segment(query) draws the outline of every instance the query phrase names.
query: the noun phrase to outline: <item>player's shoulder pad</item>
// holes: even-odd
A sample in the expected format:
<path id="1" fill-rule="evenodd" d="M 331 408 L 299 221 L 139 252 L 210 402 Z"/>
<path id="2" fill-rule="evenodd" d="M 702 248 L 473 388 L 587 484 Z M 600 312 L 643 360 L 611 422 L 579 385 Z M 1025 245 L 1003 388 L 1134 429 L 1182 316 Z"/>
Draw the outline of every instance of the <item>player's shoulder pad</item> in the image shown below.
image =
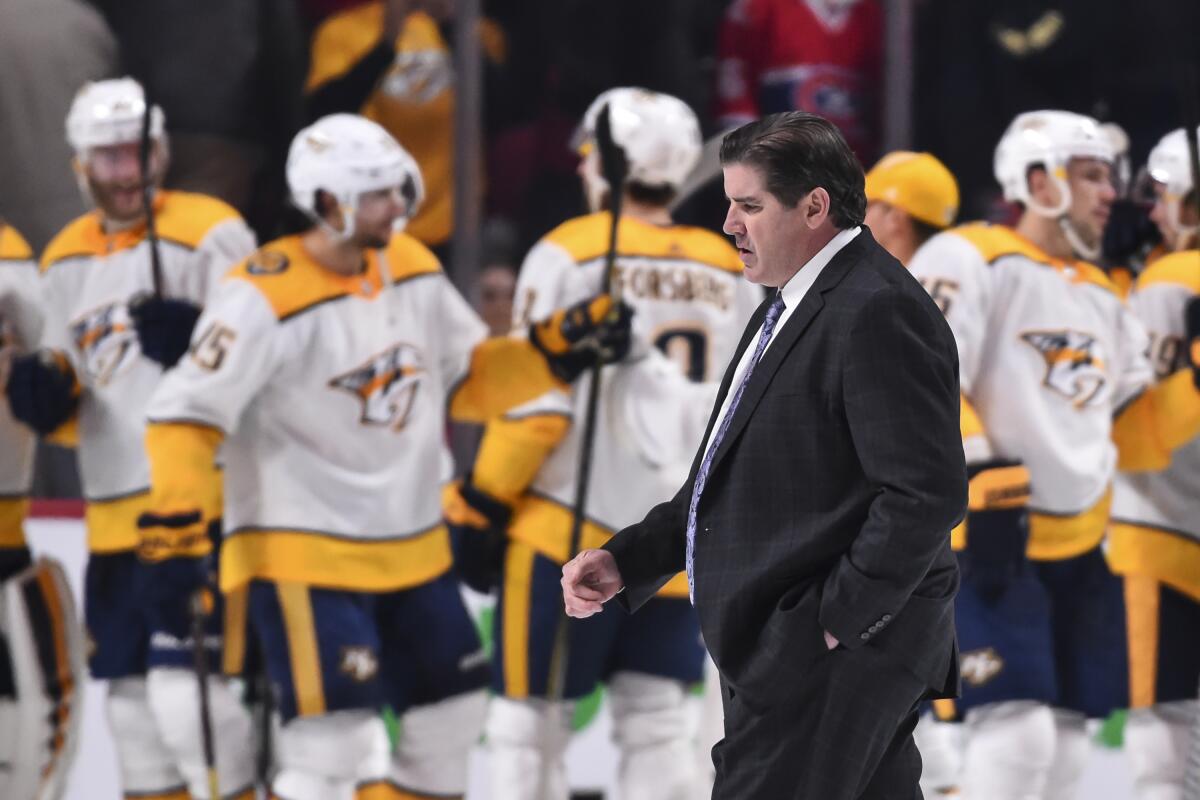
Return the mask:
<path id="1" fill-rule="evenodd" d="M 623 255 L 650 258 L 686 260 L 741 274 L 743 267 L 735 251 L 725 238 L 705 229 L 680 225 L 661 227 L 625 218 L 618 229 L 618 252 Z M 541 240 L 556 245 L 564 249 L 577 264 L 587 263 L 605 256 L 609 244 L 611 216 L 608 212 L 598 212 L 563 222 Z"/>
<path id="2" fill-rule="evenodd" d="M 33 253 L 28 243 L 18 231 L 10 225 L 0 219 L 0 261 L 28 261 L 33 259 Z"/>
<path id="3" fill-rule="evenodd" d="M 105 239 L 97 213 L 93 211 L 84 214 L 71 221 L 54 236 L 43 251 L 40 264 L 43 273 L 59 262 L 82 258 L 90 258 L 103 253 Z"/>
<path id="4" fill-rule="evenodd" d="M 1020 255 L 1039 263 L 1050 265 L 1053 259 L 1007 226 L 990 224 L 985 222 L 972 222 L 952 228 L 949 233 L 967 241 L 978 251 L 985 262 L 991 264 L 1004 256 Z"/>
<path id="5" fill-rule="evenodd" d="M 1077 271 L 1079 279 L 1103 289 L 1120 299 L 1124 299 L 1124 294 L 1119 287 L 1102 268 L 1085 261 L 1076 261 L 1071 264 Z"/>
<path id="6" fill-rule="evenodd" d="M 162 203 L 157 204 L 155 222 L 158 238 L 193 249 L 197 248 L 217 225 L 230 220 L 243 221 L 240 215 L 234 208 L 223 201 L 209 195 L 171 190 L 164 190 Z"/>
<path id="7" fill-rule="evenodd" d="M 602 255 L 607 251 L 611 216 L 606 212 L 598 212 L 566 220 L 544 236 L 540 241 L 560 247 L 568 253 L 572 259 L 578 263 L 591 259 L 598 253 Z"/>
<path id="8" fill-rule="evenodd" d="M 1121 296 L 1120 290 L 1102 269 L 1090 263 L 1080 260 L 1066 262 L 1052 257 L 1009 227 L 981 222 L 974 222 L 951 229 L 950 233 L 968 241 L 980 254 L 986 263 L 991 264 L 1006 256 L 1019 255 L 1035 263 L 1058 269 L 1068 265 L 1075 269 L 1077 280 L 1097 286 L 1117 296 Z"/>
<path id="9" fill-rule="evenodd" d="M 693 226 L 677 225 L 672 230 L 678 235 L 680 246 L 684 253 L 684 258 L 719 268 L 726 271 L 741 274 L 744 270 L 744 266 L 737 254 L 736 250 L 727 238 L 707 229 Z"/>
<path id="10" fill-rule="evenodd" d="M 299 236 L 289 236 L 267 243 L 225 274 L 225 281 L 244 281 L 254 286 L 267 301 L 278 320 L 283 321 L 321 303 L 349 294 L 344 282 L 319 266 L 305 251 Z"/>
<path id="11" fill-rule="evenodd" d="M 1200 294 L 1200 250 L 1195 249 L 1167 254 L 1151 262 L 1138 277 L 1134 287 L 1139 290 L 1158 284 L 1172 285 L 1184 288 L 1196 294 Z"/>
<path id="12" fill-rule="evenodd" d="M 385 252 L 385 257 L 394 283 L 425 275 L 438 274 L 442 272 L 442 267 L 436 255 L 425 245 L 413 236 L 402 232 L 393 234 Z"/>

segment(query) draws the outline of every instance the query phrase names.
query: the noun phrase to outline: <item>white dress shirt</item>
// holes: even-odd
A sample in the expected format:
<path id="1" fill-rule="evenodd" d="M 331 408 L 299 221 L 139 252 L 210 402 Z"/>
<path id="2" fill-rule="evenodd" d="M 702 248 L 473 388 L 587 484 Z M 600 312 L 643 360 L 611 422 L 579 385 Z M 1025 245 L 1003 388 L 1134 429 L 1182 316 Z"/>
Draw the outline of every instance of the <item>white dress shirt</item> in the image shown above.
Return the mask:
<path id="1" fill-rule="evenodd" d="M 775 326 L 771 338 L 763 352 L 763 358 L 779 332 L 832 258 L 861 232 L 860 226 L 841 231 L 793 275 L 785 285 L 779 289 L 785 305 Z M 719 426 L 748 368 L 762 330 L 761 325 L 742 355 L 716 421 L 705 443 L 705 454 L 711 445 L 712 437 Z"/>

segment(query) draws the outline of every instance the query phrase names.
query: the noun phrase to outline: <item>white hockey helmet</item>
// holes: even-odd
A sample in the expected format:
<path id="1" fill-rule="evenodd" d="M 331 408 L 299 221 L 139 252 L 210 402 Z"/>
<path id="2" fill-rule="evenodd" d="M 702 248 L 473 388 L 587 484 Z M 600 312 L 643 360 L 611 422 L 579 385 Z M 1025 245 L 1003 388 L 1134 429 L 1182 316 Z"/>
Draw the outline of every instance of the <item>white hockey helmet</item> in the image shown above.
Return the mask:
<path id="1" fill-rule="evenodd" d="M 621 87 L 605 91 L 592 102 L 572 140 L 573 147 L 585 155 L 595 146 L 595 129 L 601 109 L 608 104 L 613 141 L 623 149 L 628 166 L 627 180 L 650 186 L 667 186 L 677 191 L 698 163 L 703 145 L 698 118 L 685 102 L 673 96 L 636 87 Z"/>
<path id="2" fill-rule="evenodd" d="M 1150 152 L 1147 164 L 1147 171 L 1150 178 L 1163 186 L 1163 198 L 1169 223 L 1181 233 L 1190 234 L 1200 231 L 1200 225 L 1182 225 L 1182 203 L 1194 187 L 1186 130 L 1180 127 L 1164 136 Z"/>
<path id="3" fill-rule="evenodd" d="M 133 78 L 126 77 L 87 83 L 77 92 L 69 110 L 66 121 L 66 133 L 68 142 L 82 161 L 88 152 L 92 148 L 139 142 L 142 134 L 143 119 L 146 109 L 144 88 Z M 155 104 L 150 113 L 150 136 L 156 140 L 163 140 L 165 118 L 161 108 Z"/>
<path id="4" fill-rule="evenodd" d="M 413 158 L 388 131 L 378 124 L 359 115 L 340 113 L 323 117 L 297 134 L 291 144 L 285 169 L 292 202 L 319 224 L 324 224 L 317 207 L 317 190 L 323 190 L 334 197 L 344 215 L 344 230 L 334 232 L 342 239 L 352 236 L 359 198 L 363 193 L 390 188 L 399 189 L 407 207 L 401 223 L 405 223 L 415 215 L 424 197 L 424 187 L 419 167 Z"/>
<path id="5" fill-rule="evenodd" d="M 1058 219 L 1068 211 L 1072 200 L 1066 177 L 1066 166 L 1072 158 L 1095 158 L 1112 164 L 1116 156 L 1113 140 L 1094 118 L 1066 111 L 1045 110 L 1021 113 L 1011 123 L 996 148 L 994 160 L 994 176 L 1002 187 L 1005 200 L 1021 203 L 1036 214 Z M 1029 168 L 1042 165 L 1048 177 L 1059 190 L 1060 200 L 1056 207 L 1043 206 L 1031 196 L 1027 179 Z"/>

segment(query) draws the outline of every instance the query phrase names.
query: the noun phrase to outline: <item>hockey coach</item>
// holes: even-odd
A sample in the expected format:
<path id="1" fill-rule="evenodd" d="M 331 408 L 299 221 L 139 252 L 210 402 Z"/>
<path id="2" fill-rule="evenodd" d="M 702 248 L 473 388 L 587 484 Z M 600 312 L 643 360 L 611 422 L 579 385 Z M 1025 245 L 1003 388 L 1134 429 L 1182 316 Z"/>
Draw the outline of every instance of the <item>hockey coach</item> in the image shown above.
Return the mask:
<path id="1" fill-rule="evenodd" d="M 876 242 L 863 223 L 866 203 L 862 168 L 836 127 L 815 114 L 792 112 L 766 117 L 727 134 L 720 153 L 729 208 L 723 230 L 733 236 L 749 280 L 769 288 L 769 296 L 751 318 L 725 376 L 689 478 L 672 500 L 653 508 L 642 522 L 621 531 L 601 550 L 586 550 L 563 568 L 564 599 L 569 615 L 586 618 L 612 597 L 634 612 L 676 573 L 685 569 L 705 641 L 721 674 L 726 736 L 713 750 L 716 800 L 911 800 L 918 797 L 921 762 L 912 737 L 921 700 L 955 696 L 959 684 L 952 604 L 959 577 L 948 534 L 967 510 L 967 479 L 959 427 L 958 359 L 954 339 L 938 308 L 914 278 Z"/>

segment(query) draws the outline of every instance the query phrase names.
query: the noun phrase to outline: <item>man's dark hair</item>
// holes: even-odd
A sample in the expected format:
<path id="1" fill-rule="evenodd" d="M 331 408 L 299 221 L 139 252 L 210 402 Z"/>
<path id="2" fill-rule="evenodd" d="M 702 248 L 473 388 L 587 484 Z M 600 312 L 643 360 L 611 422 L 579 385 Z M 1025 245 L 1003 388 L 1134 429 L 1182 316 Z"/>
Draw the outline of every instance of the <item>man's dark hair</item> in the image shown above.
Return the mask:
<path id="1" fill-rule="evenodd" d="M 866 206 L 864 171 L 836 125 L 819 116 L 805 112 L 793 111 L 771 115 L 739 127 L 725 136 L 720 151 L 721 165 L 740 163 L 755 167 L 763 173 L 768 191 L 787 207 L 795 207 L 806 194 L 818 187 L 824 188 L 831 198 L 830 217 L 837 228 L 846 229 L 863 223 Z"/>
<path id="2" fill-rule="evenodd" d="M 677 193 L 671 186 L 664 184 L 651 185 L 635 181 L 630 181 L 625 184 L 625 188 L 631 198 L 638 202 L 649 205 L 665 207 L 670 205 Z"/>

